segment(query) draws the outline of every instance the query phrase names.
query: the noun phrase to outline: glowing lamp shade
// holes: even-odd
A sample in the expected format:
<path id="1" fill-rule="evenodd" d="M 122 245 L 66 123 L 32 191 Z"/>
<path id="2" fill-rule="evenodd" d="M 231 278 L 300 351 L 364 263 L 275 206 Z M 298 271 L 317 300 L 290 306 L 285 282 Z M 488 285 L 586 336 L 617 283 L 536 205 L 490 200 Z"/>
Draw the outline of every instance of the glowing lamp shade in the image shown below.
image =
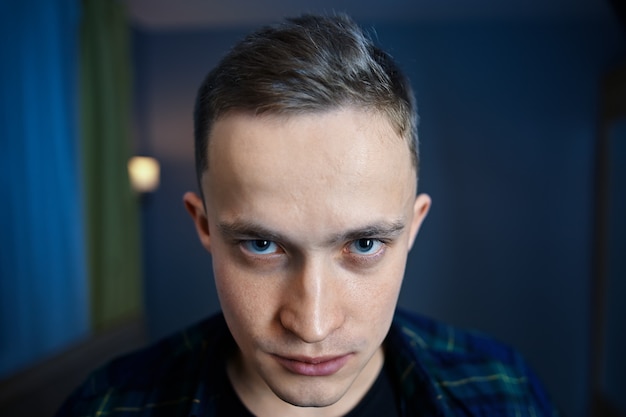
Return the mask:
<path id="1" fill-rule="evenodd" d="M 159 186 L 160 174 L 160 167 L 158 162 L 155 158 L 140 156 L 135 156 L 130 159 L 128 163 L 128 169 L 131 185 L 134 190 L 142 193 L 154 191 Z"/>

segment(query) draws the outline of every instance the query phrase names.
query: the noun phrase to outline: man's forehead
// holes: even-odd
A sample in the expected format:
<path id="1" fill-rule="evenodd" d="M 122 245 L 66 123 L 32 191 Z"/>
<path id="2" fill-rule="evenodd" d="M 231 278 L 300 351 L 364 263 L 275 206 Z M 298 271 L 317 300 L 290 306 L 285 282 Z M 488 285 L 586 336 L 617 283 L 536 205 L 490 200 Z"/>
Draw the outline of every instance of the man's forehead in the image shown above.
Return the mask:
<path id="1" fill-rule="evenodd" d="M 399 154 L 401 160 L 412 155 L 406 140 L 398 135 L 385 115 L 378 111 L 347 106 L 320 111 L 291 114 L 275 113 L 256 114 L 248 111 L 232 111 L 222 116 L 215 122 L 209 139 L 208 156 L 214 163 L 229 157 L 244 157 L 254 154 L 273 155 L 277 158 L 294 155 L 284 155 L 291 152 L 304 159 L 327 158 L 325 159 L 344 158 L 349 154 L 352 161 L 367 152 L 373 152 L 390 147 L 401 149 L 405 152 Z M 388 154 L 388 159 L 398 155 Z M 297 162 L 288 158 L 290 163 Z"/>
<path id="2" fill-rule="evenodd" d="M 243 193 L 267 194 L 271 197 L 278 197 L 277 190 L 286 191 L 294 204 L 309 197 L 331 189 L 347 198 L 360 198 L 360 192 L 379 192 L 392 186 L 398 192 L 415 194 L 416 178 L 411 154 L 405 141 L 398 136 L 384 117 L 361 109 L 346 108 L 338 111 L 290 116 L 260 116 L 249 113 L 232 113 L 215 123 L 209 150 L 209 168 L 203 179 L 204 188 L 211 185 L 214 192 L 225 193 L 225 187 L 236 188 Z"/>

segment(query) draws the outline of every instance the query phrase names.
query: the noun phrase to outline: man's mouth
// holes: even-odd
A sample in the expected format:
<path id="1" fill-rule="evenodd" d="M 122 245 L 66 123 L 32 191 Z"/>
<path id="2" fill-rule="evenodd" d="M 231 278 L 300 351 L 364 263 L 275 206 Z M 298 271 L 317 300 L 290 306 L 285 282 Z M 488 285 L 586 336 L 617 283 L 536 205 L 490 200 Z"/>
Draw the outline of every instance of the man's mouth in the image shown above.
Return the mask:
<path id="1" fill-rule="evenodd" d="M 341 370 L 351 357 L 351 354 L 346 354 L 345 355 L 318 357 L 291 357 L 293 356 L 287 357 L 276 355 L 274 357 L 284 368 L 293 373 L 304 376 L 327 376 L 335 374 Z"/>

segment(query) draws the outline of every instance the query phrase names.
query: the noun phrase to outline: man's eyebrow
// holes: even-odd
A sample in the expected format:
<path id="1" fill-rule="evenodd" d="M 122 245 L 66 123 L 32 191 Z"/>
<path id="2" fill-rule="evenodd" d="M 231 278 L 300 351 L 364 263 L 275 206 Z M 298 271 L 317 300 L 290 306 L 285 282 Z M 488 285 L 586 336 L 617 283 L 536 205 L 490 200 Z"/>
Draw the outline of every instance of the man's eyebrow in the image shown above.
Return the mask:
<path id="1" fill-rule="evenodd" d="M 399 220 L 391 222 L 380 222 L 349 230 L 343 233 L 338 234 L 331 239 L 331 242 L 343 242 L 362 239 L 375 238 L 385 239 L 386 238 L 392 238 L 398 236 L 405 229 L 405 222 Z"/>
<path id="2" fill-rule="evenodd" d="M 405 229 L 405 222 L 400 220 L 389 222 L 383 221 L 345 231 L 334 235 L 328 239 L 328 243 L 333 244 L 355 240 L 372 238 L 389 239 L 397 236 Z M 289 238 L 277 232 L 258 224 L 247 221 L 237 221 L 233 222 L 220 222 L 217 226 L 221 233 L 231 238 L 248 239 L 259 239 L 268 240 L 285 243 L 289 243 Z"/>
<path id="3" fill-rule="evenodd" d="M 218 222 L 217 227 L 221 233 L 231 238 L 236 238 L 259 239 L 283 242 L 287 239 L 284 236 L 261 225 L 246 221 L 237 221 L 233 222 Z"/>

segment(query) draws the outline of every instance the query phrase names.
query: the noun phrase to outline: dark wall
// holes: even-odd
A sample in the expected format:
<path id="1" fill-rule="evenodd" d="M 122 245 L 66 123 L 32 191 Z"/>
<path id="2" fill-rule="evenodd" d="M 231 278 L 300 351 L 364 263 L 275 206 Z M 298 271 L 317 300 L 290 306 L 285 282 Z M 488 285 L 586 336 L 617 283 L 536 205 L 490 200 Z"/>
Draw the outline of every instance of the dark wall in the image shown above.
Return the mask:
<path id="1" fill-rule="evenodd" d="M 626 120 L 622 119 L 612 123 L 609 134 L 611 151 L 610 170 L 610 201 L 608 219 L 609 246 L 607 251 L 608 258 L 606 312 L 607 316 L 606 331 L 604 390 L 606 396 L 622 413 L 626 415 L 626 358 L 624 354 L 626 350 L 626 309 L 624 301 L 626 294 L 626 126 Z"/>
<path id="2" fill-rule="evenodd" d="M 422 189 L 433 195 L 433 208 L 408 269 L 421 274 L 407 281 L 401 302 L 457 324 L 481 329 L 519 348 L 538 372 L 550 391 L 569 416 L 581 415 L 585 409 L 589 324 L 589 286 L 591 266 L 593 141 L 597 126 L 598 85 L 602 74 L 617 57 L 619 32 L 598 27 L 561 24 L 438 27 L 417 29 L 418 50 L 413 59 L 407 42 L 401 40 L 411 35 L 389 31 L 389 44 L 398 46 L 397 57 L 411 65 L 421 106 L 423 149 Z M 379 31 L 381 38 L 388 32 Z"/>
<path id="3" fill-rule="evenodd" d="M 197 191 L 194 166 L 192 113 L 196 90 L 208 71 L 242 34 L 228 31 L 214 32 L 207 31 L 183 33 L 134 33 L 135 81 L 135 130 L 137 152 L 157 157 L 161 165 L 161 182 L 159 190 L 145 197 L 143 204 L 143 237 L 145 302 L 150 333 L 154 340 L 162 337 L 219 309 L 209 256 L 199 243 L 192 222 L 184 208 L 182 200 L 185 191 Z"/>
<path id="4" fill-rule="evenodd" d="M 589 285 L 591 264 L 593 143 L 596 126 L 599 77 L 624 53 L 624 39 L 615 22 L 591 23 L 545 23 L 375 25 L 378 39 L 394 55 L 413 80 L 420 108 L 422 153 L 421 190 L 433 196 L 433 206 L 408 263 L 400 305 L 452 323 L 485 331 L 521 350 L 539 374 L 557 402 L 571 417 L 582 416 L 585 410 L 589 322 Z M 192 145 L 192 110 L 196 87 L 215 62 L 245 31 L 212 31 L 185 32 L 135 32 L 137 117 L 137 151 L 158 157 L 162 165 L 162 187 L 146 199 L 144 207 L 144 235 L 146 304 L 152 338 L 159 338 L 218 309 L 209 257 L 198 243 L 193 226 L 182 205 L 182 193 L 196 189 Z"/>

